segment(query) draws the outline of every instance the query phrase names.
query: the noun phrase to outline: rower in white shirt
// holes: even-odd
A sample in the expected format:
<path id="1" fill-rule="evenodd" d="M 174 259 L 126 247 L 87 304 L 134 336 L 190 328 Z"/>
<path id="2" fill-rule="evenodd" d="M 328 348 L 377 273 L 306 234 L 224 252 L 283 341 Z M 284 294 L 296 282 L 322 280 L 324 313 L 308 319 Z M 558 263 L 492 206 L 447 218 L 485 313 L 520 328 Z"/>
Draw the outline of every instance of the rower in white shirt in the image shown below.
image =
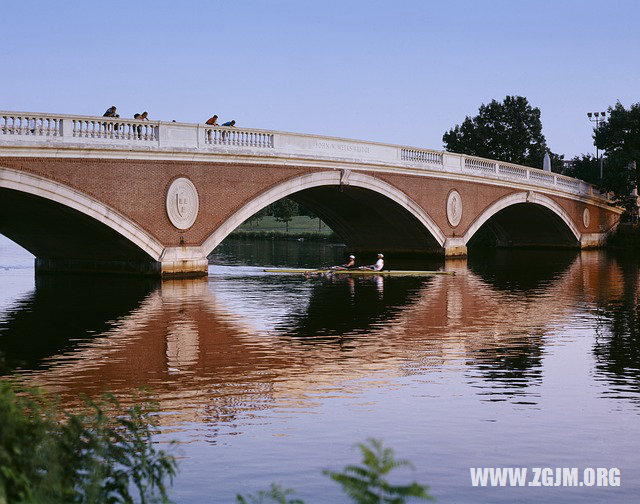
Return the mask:
<path id="1" fill-rule="evenodd" d="M 375 264 L 367 266 L 362 267 L 359 269 L 366 270 L 376 271 L 380 271 L 383 269 L 384 265 L 383 254 L 379 253 L 377 257 L 379 257 L 378 258 Z"/>

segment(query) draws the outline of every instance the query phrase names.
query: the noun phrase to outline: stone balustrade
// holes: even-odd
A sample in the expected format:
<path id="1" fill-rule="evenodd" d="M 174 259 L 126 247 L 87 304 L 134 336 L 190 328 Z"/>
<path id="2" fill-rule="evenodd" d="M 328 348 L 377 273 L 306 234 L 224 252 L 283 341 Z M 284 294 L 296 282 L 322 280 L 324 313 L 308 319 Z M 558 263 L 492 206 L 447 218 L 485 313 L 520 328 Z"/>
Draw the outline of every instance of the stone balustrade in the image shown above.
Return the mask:
<path id="1" fill-rule="evenodd" d="M 601 194 L 591 185 L 579 180 L 538 169 L 470 156 L 434 150 L 347 139 L 235 127 L 228 127 L 157 121 L 142 121 L 134 119 L 0 111 L 0 152 L 4 146 L 91 148 L 104 147 L 131 150 L 143 145 L 146 150 L 200 152 L 204 154 L 238 154 L 279 157 L 289 160 L 322 161 L 335 166 L 357 165 L 363 168 L 406 169 L 460 174 L 555 190 L 581 196 L 606 200 L 606 196 Z"/>

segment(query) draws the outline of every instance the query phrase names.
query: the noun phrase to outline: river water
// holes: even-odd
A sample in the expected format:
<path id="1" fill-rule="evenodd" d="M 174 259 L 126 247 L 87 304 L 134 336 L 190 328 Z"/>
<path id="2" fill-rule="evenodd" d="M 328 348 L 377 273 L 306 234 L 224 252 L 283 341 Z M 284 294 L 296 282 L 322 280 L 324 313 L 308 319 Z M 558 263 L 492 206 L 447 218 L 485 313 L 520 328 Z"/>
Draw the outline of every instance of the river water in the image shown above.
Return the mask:
<path id="1" fill-rule="evenodd" d="M 207 281 L 154 282 L 118 278 L 35 276 L 30 255 L 0 236 L 0 350 L 8 367 L 24 375 L 26 381 L 61 394 L 63 404 L 76 405 L 80 392 L 95 396 L 109 390 L 126 403 L 140 386 L 151 386 L 159 400 L 163 433 L 158 440 L 179 439 L 180 473 L 170 494 L 178 503 L 233 502 L 236 494 L 254 492 L 276 482 L 295 489 L 309 503 L 348 502 L 337 485 L 320 472 L 360 460 L 352 445 L 369 437 L 381 438 L 401 457 L 411 460 L 417 469 L 398 472 L 400 480 L 428 483 L 438 503 L 587 502 L 635 503 L 640 495 L 640 361 L 638 260 L 598 252 L 527 251 L 485 253 L 446 265 L 456 276 L 377 278 L 311 278 L 263 273 L 262 266 L 312 266 L 342 262 L 344 248 L 308 242 L 226 241 L 212 257 Z M 620 468 L 620 487 L 473 487 L 470 467 L 526 467 L 531 481 L 534 467 L 577 467 L 582 481 L 584 468 Z M 387 257 L 388 267 L 445 267 L 444 263 L 402 263 Z"/>

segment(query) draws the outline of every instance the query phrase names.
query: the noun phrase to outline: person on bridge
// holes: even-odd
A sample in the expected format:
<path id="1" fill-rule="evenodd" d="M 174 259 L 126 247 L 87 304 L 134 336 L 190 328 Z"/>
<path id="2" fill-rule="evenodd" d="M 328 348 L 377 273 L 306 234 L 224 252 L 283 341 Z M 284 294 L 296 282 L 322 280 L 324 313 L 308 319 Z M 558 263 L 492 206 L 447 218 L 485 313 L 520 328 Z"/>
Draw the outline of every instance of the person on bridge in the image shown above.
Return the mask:
<path id="1" fill-rule="evenodd" d="M 355 269 L 356 267 L 355 257 L 354 255 L 350 255 L 348 261 L 344 264 L 337 266 L 333 267 L 332 269 L 340 270 Z"/>
<path id="2" fill-rule="evenodd" d="M 104 112 L 103 117 L 120 117 L 116 112 L 116 106 L 111 106 L 111 107 L 107 109 L 105 113 Z"/>
<path id="3" fill-rule="evenodd" d="M 146 121 L 150 120 L 148 118 L 148 112 L 144 111 L 142 114 L 136 113 L 133 117 L 138 120 Z M 141 138 L 141 130 L 142 130 L 141 126 L 136 126 L 136 127 L 138 138 Z"/>
<path id="4" fill-rule="evenodd" d="M 205 124 L 215 126 L 219 126 L 218 121 L 217 123 L 218 117 L 217 115 L 213 115 L 212 117 L 207 120 Z"/>
<path id="5" fill-rule="evenodd" d="M 222 124 L 223 127 L 235 127 L 235 120 L 231 120 Z M 229 138 L 229 134 L 227 131 L 223 131 L 222 134 L 222 139 L 225 140 L 228 138 Z"/>
<path id="6" fill-rule="evenodd" d="M 384 267 L 384 262 L 383 258 L 384 258 L 383 254 L 379 253 L 377 257 L 379 257 L 378 258 L 375 264 L 361 267 L 360 269 L 365 270 L 377 271 L 381 271 Z"/>
<path id="7" fill-rule="evenodd" d="M 112 133 L 114 130 L 117 134 L 120 127 L 118 123 L 113 124 L 107 123 L 103 123 L 104 131 Z M 106 110 L 102 117 L 114 117 L 116 118 L 121 117 L 116 112 L 116 106 L 112 106 Z"/>

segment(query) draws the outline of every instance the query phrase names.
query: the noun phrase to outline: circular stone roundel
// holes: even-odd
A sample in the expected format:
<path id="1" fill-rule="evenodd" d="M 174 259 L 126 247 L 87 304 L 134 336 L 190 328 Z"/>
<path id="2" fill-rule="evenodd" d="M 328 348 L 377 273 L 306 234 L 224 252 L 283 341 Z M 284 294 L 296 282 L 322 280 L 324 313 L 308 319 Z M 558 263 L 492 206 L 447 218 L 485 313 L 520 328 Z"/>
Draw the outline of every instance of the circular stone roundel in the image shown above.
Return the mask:
<path id="1" fill-rule="evenodd" d="M 585 228 L 588 228 L 590 224 L 590 213 L 588 208 L 585 208 L 583 211 L 583 223 Z"/>
<path id="2" fill-rule="evenodd" d="M 460 222 L 462 215 L 462 200 L 460 194 L 456 190 L 452 190 L 449 194 L 447 200 L 446 208 L 447 218 L 449 222 L 452 227 L 456 227 Z"/>
<path id="3" fill-rule="evenodd" d="M 192 226 L 196 219 L 198 213 L 199 205 L 198 194 L 194 184 L 187 178 L 182 177 L 174 180 L 171 184 L 167 192 L 166 201 L 166 208 L 169 219 L 174 226 L 179 229 L 186 229 Z"/>

